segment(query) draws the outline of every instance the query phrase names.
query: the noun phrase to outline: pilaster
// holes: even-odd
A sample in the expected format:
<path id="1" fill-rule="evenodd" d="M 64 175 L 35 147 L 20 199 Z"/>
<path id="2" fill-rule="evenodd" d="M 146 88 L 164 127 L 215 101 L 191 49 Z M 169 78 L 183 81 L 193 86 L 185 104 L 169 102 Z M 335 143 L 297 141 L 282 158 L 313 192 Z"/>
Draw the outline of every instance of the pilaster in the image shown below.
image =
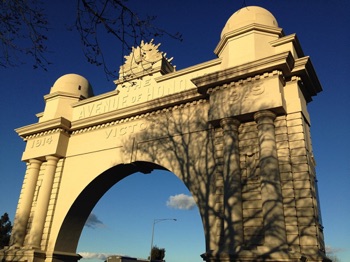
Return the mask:
<path id="1" fill-rule="evenodd" d="M 210 243 L 209 250 L 217 250 L 222 243 L 222 237 L 224 229 L 224 188 L 223 167 L 224 169 L 223 162 L 223 150 L 224 152 L 223 143 L 223 135 L 222 128 L 219 127 L 214 129 L 215 162 L 216 162 L 215 181 L 215 192 L 214 190 L 215 198 L 215 203 L 214 208 L 215 220 L 212 232 L 210 239 Z"/>
<path id="2" fill-rule="evenodd" d="M 42 237 L 44 226 L 46 216 L 51 193 L 52 189 L 53 182 L 57 164 L 59 158 L 55 156 L 46 156 L 46 165 L 44 177 L 43 182 L 40 189 L 38 194 L 38 198 L 33 219 L 32 225 L 30 231 L 30 237 L 28 243 L 29 247 L 36 248 L 34 249 L 40 248 L 40 245 Z"/>
<path id="3" fill-rule="evenodd" d="M 220 124 L 223 130 L 223 169 L 224 191 L 224 212 L 225 216 L 224 227 L 225 238 L 229 247 L 227 251 L 230 253 L 234 253 L 238 251 L 242 248 L 243 242 L 242 200 L 241 181 L 240 158 L 239 153 L 238 132 L 238 128 L 241 122 L 234 118 L 225 118 L 220 121 Z"/>
<path id="4" fill-rule="evenodd" d="M 25 235 L 26 235 L 27 225 L 29 218 L 35 191 L 37 181 L 42 161 L 34 159 L 30 159 L 28 162 L 26 175 L 19 202 L 14 225 L 12 232 L 10 245 L 17 246 L 22 246 L 24 241 Z"/>
<path id="5" fill-rule="evenodd" d="M 259 145 L 260 161 L 259 165 L 260 167 L 261 187 L 262 207 L 265 238 L 264 242 L 264 246 L 268 248 L 268 251 L 279 250 L 287 246 L 285 221 L 284 220 L 283 202 L 279 168 L 279 163 L 277 153 L 274 121 L 277 116 L 272 112 L 267 110 L 255 113 L 254 117 L 257 123 Z"/>

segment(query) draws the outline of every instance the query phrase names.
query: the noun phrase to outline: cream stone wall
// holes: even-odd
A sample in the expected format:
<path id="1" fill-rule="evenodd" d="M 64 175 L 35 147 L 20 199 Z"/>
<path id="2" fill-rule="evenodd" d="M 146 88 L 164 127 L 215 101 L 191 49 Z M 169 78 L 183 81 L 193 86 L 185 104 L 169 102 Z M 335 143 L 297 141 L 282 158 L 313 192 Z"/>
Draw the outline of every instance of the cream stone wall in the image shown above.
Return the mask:
<path id="1" fill-rule="evenodd" d="M 225 26 L 215 52 L 219 58 L 178 71 L 153 42 L 141 44 L 133 49 L 120 69 L 119 79 L 115 80 L 116 90 L 94 97 L 92 88 L 87 79 L 75 74 L 64 75 L 58 79 L 45 97 L 45 109 L 38 115 L 38 122 L 15 130 L 27 142 L 22 159 L 28 163 L 18 204 L 10 246 L 0 251 L 0 257 L 8 261 L 77 261 L 76 247 L 85 222 L 94 206 L 108 189 L 127 176 L 137 172 L 148 173 L 155 169 L 167 169 L 179 177 L 191 192 L 198 206 L 203 223 L 206 244 L 201 257 L 206 261 L 319 261 L 327 261 L 318 204 L 315 168 L 310 135 L 310 117 L 306 106 L 322 89 L 309 57 L 305 56 L 295 35 L 286 36 L 271 13 L 261 7 L 248 7 L 234 13 Z M 149 52 L 141 55 L 140 50 L 145 46 Z"/>

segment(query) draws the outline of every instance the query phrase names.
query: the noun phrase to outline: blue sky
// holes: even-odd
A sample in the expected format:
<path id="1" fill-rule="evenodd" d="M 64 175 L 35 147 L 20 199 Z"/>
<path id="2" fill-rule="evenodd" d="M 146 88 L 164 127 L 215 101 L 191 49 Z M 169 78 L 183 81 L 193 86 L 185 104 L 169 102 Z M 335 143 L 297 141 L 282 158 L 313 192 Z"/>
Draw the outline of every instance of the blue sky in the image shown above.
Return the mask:
<path id="1" fill-rule="evenodd" d="M 349 109 L 350 93 L 348 79 L 350 68 L 350 17 L 348 13 L 350 2 L 345 0 L 328 1 L 324 0 L 301 0 L 289 1 L 245 0 L 246 5 L 260 5 L 273 13 L 286 35 L 296 33 L 300 41 L 305 54 L 310 56 L 324 90 L 309 105 L 312 139 L 317 168 L 317 173 L 326 245 L 335 250 L 338 257 L 342 262 L 350 261 L 350 227 L 348 222 L 350 215 L 350 153 L 350 120 Z M 187 189 L 173 174 L 160 172 L 147 175 L 135 174 L 125 179 L 113 187 L 100 201 L 94 209 L 95 221 L 90 227 L 85 227 L 79 243 L 78 252 L 86 252 L 104 254 L 121 254 L 139 257 L 147 257 L 150 247 L 153 218 L 177 218 L 179 221 L 165 221 L 155 225 L 155 244 L 166 249 L 166 258 L 167 262 L 182 261 L 201 261 L 200 254 L 204 252 L 204 236 L 197 208 L 188 209 L 177 209 L 167 205 L 169 198 L 180 194 L 189 195 Z M 107 80 L 102 68 L 97 68 L 87 63 L 82 53 L 79 37 L 75 32 L 66 31 L 66 25 L 74 24 L 74 13 L 75 1 L 64 0 L 60 1 L 47 1 L 45 5 L 50 21 L 48 59 L 53 63 L 46 72 L 39 69 L 33 70 L 30 62 L 14 68 L 0 69 L 1 88 L 0 109 L 0 213 L 8 212 L 12 221 L 13 220 L 26 165 L 19 160 L 26 144 L 15 134 L 14 129 L 37 122 L 35 114 L 43 111 L 44 105 L 43 96 L 49 93 L 50 88 L 58 77 L 68 73 L 77 73 L 87 78 L 92 84 L 95 94 L 100 94 L 115 89 L 113 82 Z M 180 69 L 215 58 L 213 52 L 219 40 L 221 30 L 230 16 L 243 5 L 244 1 L 205 0 L 201 1 L 157 1 L 153 0 L 143 1 L 129 0 L 130 7 L 141 14 L 152 14 L 157 16 L 156 23 L 171 32 L 182 32 L 184 41 L 180 42 L 169 38 L 156 39 L 155 43 L 161 42 L 160 50 L 166 52 L 168 57 L 174 57 L 173 63 Z M 104 44 L 108 53 L 108 62 L 113 67 L 118 69 L 122 62 L 120 44 L 109 39 Z M 102 261 L 96 259 L 84 261 Z"/>

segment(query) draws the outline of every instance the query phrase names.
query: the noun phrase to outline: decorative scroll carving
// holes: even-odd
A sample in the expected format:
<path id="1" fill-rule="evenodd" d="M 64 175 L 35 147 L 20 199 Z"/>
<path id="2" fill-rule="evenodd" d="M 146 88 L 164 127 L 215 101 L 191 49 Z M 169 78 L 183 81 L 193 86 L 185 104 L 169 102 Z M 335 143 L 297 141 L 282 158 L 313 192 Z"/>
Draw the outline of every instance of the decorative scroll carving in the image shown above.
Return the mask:
<path id="1" fill-rule="evenodd" d="M 256 96 L 260 95 L 265 91 L 265 87 L 260 83 L 252 83 L 246 84 L 245 88 L 241 88 L 239 83 L 231 83 L 232 88 L 230 92 L 230 96 L 229 98 L 231 102 L 242 101 L 242 102 L 248 99 L 252 96 Z"/>

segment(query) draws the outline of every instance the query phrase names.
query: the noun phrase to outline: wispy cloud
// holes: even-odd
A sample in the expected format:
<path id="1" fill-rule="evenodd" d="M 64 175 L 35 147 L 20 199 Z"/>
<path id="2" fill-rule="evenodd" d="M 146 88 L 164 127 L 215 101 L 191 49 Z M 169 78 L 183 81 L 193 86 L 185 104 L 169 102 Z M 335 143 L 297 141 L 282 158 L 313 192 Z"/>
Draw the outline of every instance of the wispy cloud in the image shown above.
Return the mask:
<path id="1" fill-rule="evenodd" d="M 185 210 L 190 210 L 195 208 L 196 206 L 196 204 L 192 196 L 190 196 L 183 194 L 177 194 L 179 195 L 170 196 L 167 202 L 166 203 L 167 206 L 171 208 Z"/>
<path id="2" fill-rule="evenodd" d="M 345 251 L 345 249 L 339 248 L 335 248 L 330 246 L 326 246 L 326 251 L 327 257 L 331 259 L 332 261 L 336 262 L 340 262 L 340 259 L 338 257 L 338 253 Z"/>
<path id="3" fill-rule="evenodd" d="M 88 218 L 85 224 L 86 227 L 93 228 L 104 226 L 103 222 L 100 220 L 98 218 L 94 213 L 91 213 Z"/>
<path id="4" fill-rule="evenodd" d="M 329 254 L 336 254 L 340 252 L 342 252 L 345 250 L 341 248 L 335 248 L 330 246 L 326 246 L 325 249 L 326 249 L 326 253 Z"/>
<path id="5" fill-rule="evenodd" d="M 107 258 L 112 254 L 102 253 L 86 252 L 79 252 L 80 255 L 85 259 L 99 259 L 104 261 L 108 259 Z"/>

